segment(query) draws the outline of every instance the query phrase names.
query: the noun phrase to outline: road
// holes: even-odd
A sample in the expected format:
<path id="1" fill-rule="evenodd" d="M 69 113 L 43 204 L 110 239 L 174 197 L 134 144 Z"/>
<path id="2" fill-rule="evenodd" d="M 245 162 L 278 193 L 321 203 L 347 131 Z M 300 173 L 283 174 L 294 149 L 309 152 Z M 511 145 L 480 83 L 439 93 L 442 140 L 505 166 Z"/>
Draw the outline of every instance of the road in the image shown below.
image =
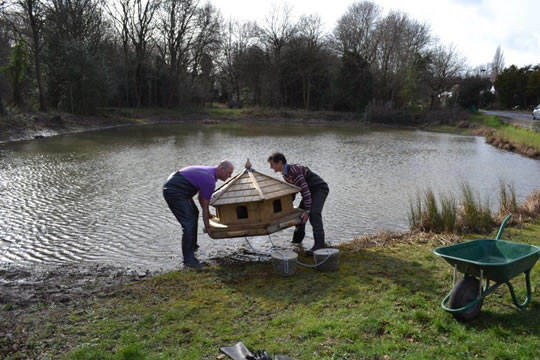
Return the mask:
<path id="1" fill-rule="evenodd" d="M 505 111 L 497 111 L 479 110 L 483 113 L 489 115 L 494 115 L 498 116 L 505 122 L 514 124 L 524 128 L 532 129 L 534 124 L 540 122 L 537 120 L 532 120 L 532 111 L 525 113 L 521 112 Z"/>

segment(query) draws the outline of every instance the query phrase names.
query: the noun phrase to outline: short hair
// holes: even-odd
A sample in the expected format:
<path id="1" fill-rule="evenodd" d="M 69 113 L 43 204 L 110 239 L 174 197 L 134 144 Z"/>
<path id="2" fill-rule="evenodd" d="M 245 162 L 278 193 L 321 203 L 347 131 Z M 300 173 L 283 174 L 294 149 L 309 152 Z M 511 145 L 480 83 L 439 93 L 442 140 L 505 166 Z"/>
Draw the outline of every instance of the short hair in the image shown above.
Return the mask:
<path id="1" fill-rule="evenodd" d="M 284 164 L 288 163 L 287 162 L 285 157 L 282 153 L 276 152 L 269 156 L 270 157 L 266 160 L 269 162 L 272 161 L 270 162 L 276 163 L 280 161 Z"/>
<path id="2" fill-rule="evenodd" d="M 223 168 L 226 170 L 233 169 L 234 169 L 234 165 L 228 160 L 222 160 L 218 166 L 218 167 Z"/>

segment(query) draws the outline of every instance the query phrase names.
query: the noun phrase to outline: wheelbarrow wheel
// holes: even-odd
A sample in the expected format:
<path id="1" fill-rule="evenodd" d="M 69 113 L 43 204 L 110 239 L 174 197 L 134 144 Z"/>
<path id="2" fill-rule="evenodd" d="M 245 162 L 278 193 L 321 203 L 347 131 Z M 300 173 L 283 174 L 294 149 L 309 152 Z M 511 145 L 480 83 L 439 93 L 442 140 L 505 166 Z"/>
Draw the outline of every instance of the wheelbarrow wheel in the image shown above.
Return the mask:
<path id="1" fill-rule="evenodd" d="M 450 296 L 449 303 L 450 308 L 454 309 L 458 309 L 463 307 L 475 300 L 478 296 L 479 292 L 480 281 L 476 278 L 472 276 L 466 276 L 456 284 Z M 483 300 L 472 307 L 460 313 L 453 313 L 453 316 L 459 321 L 463 322 L 472 320 L 478 316 L 481 310 L 483 304 Z"/>

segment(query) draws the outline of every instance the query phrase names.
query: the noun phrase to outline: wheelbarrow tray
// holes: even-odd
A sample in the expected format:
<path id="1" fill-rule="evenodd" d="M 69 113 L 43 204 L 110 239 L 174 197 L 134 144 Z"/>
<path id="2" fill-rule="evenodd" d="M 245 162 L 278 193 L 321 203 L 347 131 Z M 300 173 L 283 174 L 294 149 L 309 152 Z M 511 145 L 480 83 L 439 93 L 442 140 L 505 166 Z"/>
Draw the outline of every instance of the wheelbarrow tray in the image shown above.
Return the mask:
<path id="1" fill-rule="evenodd" d="M 514 277 L 532 268 L 540 256 L 540 248 L 532 245 L 518 243 L 507 241 L 488 239 L 479 239 L 435 249 L 434 253 L 442 257 L 453 266 L 456 265 L 459 272 L 470 275 L 480 277 L 480 271 L 483 270 L 483 278 L 499 283 L 505 283 Z"/>

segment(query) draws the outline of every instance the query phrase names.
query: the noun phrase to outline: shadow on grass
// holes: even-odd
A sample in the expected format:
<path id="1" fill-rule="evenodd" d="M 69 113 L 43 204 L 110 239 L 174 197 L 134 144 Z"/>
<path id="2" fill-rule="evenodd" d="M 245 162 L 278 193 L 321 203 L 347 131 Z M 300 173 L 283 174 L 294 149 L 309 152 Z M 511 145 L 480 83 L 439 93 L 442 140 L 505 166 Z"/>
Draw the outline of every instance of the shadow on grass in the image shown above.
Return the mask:
<path id="1" fill-rule="evenodd" d="M 415 259 L 407 260 L 398 256 L 400 254 L 388 254 L 384 253 L 384 249 L 372 250 L 358 250 L 356 254 L 345 254 L 343 261 L 352 272 L 359 276 L 360 281 L 375 285 L 384 280 L 389 281 L 411 294 L 415 294 L 419 292 L 430 294 L 439 294 L 442 284 L 434 278 L 433 269 L 437 268 L 437 259 L 433 258 L 432 266 L 426 266 L 425 260 L 421 262 Z M 409 254 L 402 254 L 403 258 Z M 431 257 L 430 251 L 427 255 Z"/>
<path id="2" fill-rule="evenodd" d="M 439 295 L 439 291 L 434 287 L 437 283 L 432 275 L 432 271 L 417 261 L 410 261 L 391 255 L 387 255 L 380 251 L 363 250 L 354 254 L 342 251 L 340 259 L 339 272 L 321 272 L 315 269 L 302 267 L 298 265 L 295 274 L 289 277 L 281 277 L 274 274 L 272 262 L 253 264 L 223 264 L 216 269 L 216 274 L 219 281 L 235 291 L 242 292 L 245 296 L 254 297 L 260 297 L 284 303 L 301 304 L 306 304 L 320 300 L 326 297 L 359 297 L 363 296 L 367 287 L 377 293 L 384 293 L 395 283 L 402 295 L 422 293 Z M 299 261 L 306 263 L 311 263 L 312 259 L 300 256 Z"/>
<path id="3" fill-rule="evenodd" d="M 492 299 L 488 296 L 484 301 L 481 313 L 478 318 L 472 321 L 465 323 L 467 327 L 476 331 L 494 331 L 500 337 L 505 337 L 507 332 L 516 334 L 540 336 L 540 302 L 533 299 L 525 309 L 519 309 L 513 305 L 511 301 L 496 298 Z M 493 309 L 494 305 L 497 308 Z"/>

